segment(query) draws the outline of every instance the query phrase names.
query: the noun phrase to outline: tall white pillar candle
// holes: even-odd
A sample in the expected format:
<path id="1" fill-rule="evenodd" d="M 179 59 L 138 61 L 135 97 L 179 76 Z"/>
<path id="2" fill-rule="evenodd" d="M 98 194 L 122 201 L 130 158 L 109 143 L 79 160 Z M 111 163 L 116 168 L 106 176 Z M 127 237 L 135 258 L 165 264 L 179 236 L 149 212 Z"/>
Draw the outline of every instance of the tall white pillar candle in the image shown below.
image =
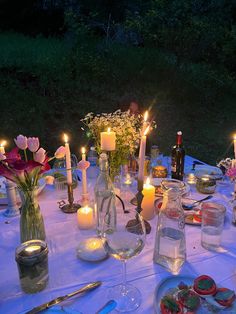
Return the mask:
<path id="1" fill-rule="evenodd" d="M 72 184 L 72 177 L 71 160 L 71 156 L 69 144 L 68 140 L 68 136 L 65 134 L 64 133 L 65 146 L 66 152 L 65 157 L 66 155 L 66 164 L 67 180 L 67 184 L 70 185 Z"/>
<path id="2" fill-rule="evenodd" d="M 100 137 L 101 135 L 101 150 L 104 151 L 114 151 L 116 147 L 116 133 L 110 130 L 112 129 L 108 128 L 107 132 L 101 132 Z"/>
<path id="3" fill-rule="evenodd" d="M 155 214 L 154 208 L 155 192 L 155 188 L 154 186 L 150 184 L 150 180 L 149 177 L 144 185 L 143 190 L 142 192 L 144 197 L 143 198 L 141 206 L 142 208 L 141 214 L 142 216 L 145 220 L 152 220 Z"/>

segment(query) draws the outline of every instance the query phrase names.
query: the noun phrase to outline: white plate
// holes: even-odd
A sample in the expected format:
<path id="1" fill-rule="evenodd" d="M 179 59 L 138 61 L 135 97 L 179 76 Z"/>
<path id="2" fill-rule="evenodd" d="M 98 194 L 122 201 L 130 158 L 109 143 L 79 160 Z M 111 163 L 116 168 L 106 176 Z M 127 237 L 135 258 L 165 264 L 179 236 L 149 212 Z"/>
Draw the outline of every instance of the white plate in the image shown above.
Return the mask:
<path id="1" fill-rule="evenodd" d="M 161 314 L 160 307 L 160 302 L 161 300 L 166 294 L 171 293 L 171 289 L 172 289 L 176 288 L 181 281 L 185 283 L 186 285 L 191 286 L 193 285 L 193 282 L 195 278 L 191 276 L 173 276 L 165 279 L 160 282 L 157 286 L 154 293 L 154 307 L 155 311 L 157 314 Z M 236 301 L 234 301 L 233 307 L 223 309 L 219 309 L 213 313 L 222 314 L 231 314 L 236 313 Z M 212 313 L 214 312 L 208 310 L 205 306 L 201 305 L 200 305 L 199 309 L 196 312 L 196 314 L 201 314 Z"/>
<path id="2" fill-rule="evenodd" d="M 6 179 L 4 177 L 0 177 L 0 205 L 6 205 L 8 204 L 6 192 L 5 185 L 4 183 Z M 40 194 L 44 188 L 46 184 L 45 178 L 41 178 L 39 181 L 39 187 L 37 193 L 38 194 Z M 18 194 L 17 195 L 17 202 L 20 202 L 20 198 Z"/>

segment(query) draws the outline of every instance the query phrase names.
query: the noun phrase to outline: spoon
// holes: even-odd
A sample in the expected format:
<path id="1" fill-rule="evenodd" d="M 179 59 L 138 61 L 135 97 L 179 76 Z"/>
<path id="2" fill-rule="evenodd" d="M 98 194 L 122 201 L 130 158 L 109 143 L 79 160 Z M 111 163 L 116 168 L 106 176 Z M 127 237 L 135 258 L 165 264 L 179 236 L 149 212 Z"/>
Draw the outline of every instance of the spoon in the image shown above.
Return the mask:
<path id="1" fill-rule="evenodd" d="M 203 201 L 211 199 L 213 197 L 212 195 L 208 195 L 208 196 L 200 200 L 195 201 L 190 205 L 186 205 L 184 204 L 182 205 L 184 210 L 189 210 L 193 209 L 196 205 L 197 204 L 203 202 Z"/>

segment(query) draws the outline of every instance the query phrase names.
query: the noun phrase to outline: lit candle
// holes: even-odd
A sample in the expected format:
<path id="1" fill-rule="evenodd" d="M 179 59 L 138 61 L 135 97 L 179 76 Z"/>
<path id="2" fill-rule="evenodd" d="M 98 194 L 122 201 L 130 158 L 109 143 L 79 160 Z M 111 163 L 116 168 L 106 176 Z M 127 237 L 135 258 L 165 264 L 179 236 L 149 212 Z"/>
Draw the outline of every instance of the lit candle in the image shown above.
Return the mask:
<path id="1" fill-rule="evenodd" d="M 193 173 L 189 173 L 187 177 L 187 183 L 191 184 L 195 184 L 196 182 L 196 178 L 194 174 Z"/>
<path id="2" fill-rule="evenodd" d="M 235 160 L 236 158 L 236 133 L 234 136 L 234 150 Z"/>
<path id="3" fill-rule="evenodd" d="M 30 256 L 40 252 L 41 250 L 41 246 L 37 245 L 32 245 L 27 247 L 26 247 L 24 251 L 26 255 Z"/>
<path id="4" fill-rule="evenodd" d="M 130 174 L 128 173 L 127 172 L 126 177 L 124 184 L 127 185 L 131 185 L 132 184 L 132 180 Z"/>
<path id="5" fill-rule="evenodd" d="M 77 251 L 77 256 L 82 259 L 87 261 L 91 261 L 93 262 L 102 260 L 108 256 L 107 252 L 104 248 L 104 244 L 102 239 L 93 237 L 84 240 L 80 242 Z"/>
<path id="6" fill-rule="evenodd" d="M 82 171 L 82 192 L 84 195 L 87 194 L 87 178 L 86 169 L 83 168 Z M 81 150 L 82 154 L 82 161 L 86 161 L 86 156 L 85 149 L 83 146 Z"/>
<path id="7" fill-rule="evenodd" d="M 67 183 L 68 185 L 72 185 L 72 178 L 71 161 L 71 156 L 69 144 L 68 139 L 68 137 L 65 133 L 64 136 L 65 145 L 66 153 L 66 163 L 67 179 Z"/>
<path id="8" fill-rule="evenodd" d="M 2 141 L 0 144 L 0 153 L 5 154 L 5 147 L 4 146 L 6 145 L 6 141 Z"/>
<path id="9" fill-rule="evenodd" d="M 114 151 L 116 147 L 116 133 L 110 130 L 112 129 L 108 128 L 107 132 L 101 132 L 101 150 L 104 151 Z"/>
<path id="10" fill-rule="evenodd" d="M 149 125 L 144 132 L 144 133 L 141 138 L 139 154 L 139 167 L 138 176 L 138 180 L 143 181 L 144 177 L 144 164 L 145 160 L 146 146 L 146 136 L 149 130 Z"/>
<path id="11" fill-rule="evenodd" d="M 77 215 L 78 225 L 80 229 L 89 229 L 93 228 L 94 224 L 94 216 L 93 209 L 87 206 L 83 207 L 82 206 L 79 210 L 78 208 Z"/>
<path id="12" fill-rule="evenodd" d="M 144 197 L 143 198 L 141 208 L 142 206 L 141 216 L 146 220 L 152 220 L 155 214 L 154 208 L 155 192 L 155 188 L 154 186 L 150 184 L 150 180 L 148 177 L 144 185 L 143 190 L 142 192 Z"/>

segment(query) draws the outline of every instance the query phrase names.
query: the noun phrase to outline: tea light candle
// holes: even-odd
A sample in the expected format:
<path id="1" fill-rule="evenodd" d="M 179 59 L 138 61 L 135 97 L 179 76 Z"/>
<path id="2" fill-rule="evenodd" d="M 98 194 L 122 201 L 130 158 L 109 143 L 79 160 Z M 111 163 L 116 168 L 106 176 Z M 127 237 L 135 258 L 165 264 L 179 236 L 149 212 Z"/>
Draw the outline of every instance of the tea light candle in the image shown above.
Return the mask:
<path id="1" fill-rule="evenodd" d="M 24 251 L 27 256 L 30 256 L 40 252 L 41 250 L 41 246 L 37 245 L 32 245 L 27 247 L 26 247 Z"/>
<path id="2" fill-rule="evenodd" d="M 2 141 L 0 144 L 0 152 L 1 154 L 5 154 L 5 147 L 4 146 L 6 145 L 6 141 Z"/>
<path id="3" fill-rule="evenodd" d="M 64 136 L 65 145 L 66 153 L 66 163 L 67 179 L 67 184 L 70 185 L 72 184 L 72 178 L 71 161 L 71 156 L 69 144 L 68 139 L 68 137 L 65 133 Z"/>
<path id="4" fill-rule="evenodd" d="M 101 132 L 100 137 L 101 135 L 101 150 L 104 151 L 114 151 L 116 147 L 116 133 L 112 131 L 111 132 L 111 128 L 108 128 L 107 132 Z"/>
<path id="5" fill-rule="evenodd" d="M 196 178 L 194 174 L 193 173 L 189 173 L 187 177 L 187 183 L 190 184 L 195 184 L 196 182 Z"/>
<path id="6" fill-rule="evenodd" d="M 77 256 L 82 259 L 88 261 L 97 261 L 102 260 L 108 256 L 108 255 L 104 248 L 103 241 L 99 238 L 92 237 L 81 242 L 80 243 L 77 250 Z"/>
<path id="7" fill-rule="evenodd" d="M 93 228 L 94 224 L 94 218 L 93 209 L 87 206 L 83 207 L 82 206 L 79 210 L 78 208 L 77 215 L 78 225 L 80 229 L 89 229 Z"/>
<path id="8" fill-rule="evenodd" d="M 146 220 L 152 220 L 155 214 L 154 208 L 155 192 L 155 188 L 154 186 L 150 184 L 150 180 L 148 177 L 144 185 L 143 190 L 142 192 L 144 197 L 143 196 L 142 206 L 141 204 L 142 209 L 141 213 L 142 217 Z"/>
<path id="9" fill-rule="evenodd" d="M 127 173 L 126 176 L 124 183 L 126 185 L 131 185 L 132 183 L 131 177 L 129 173 Z"/>

